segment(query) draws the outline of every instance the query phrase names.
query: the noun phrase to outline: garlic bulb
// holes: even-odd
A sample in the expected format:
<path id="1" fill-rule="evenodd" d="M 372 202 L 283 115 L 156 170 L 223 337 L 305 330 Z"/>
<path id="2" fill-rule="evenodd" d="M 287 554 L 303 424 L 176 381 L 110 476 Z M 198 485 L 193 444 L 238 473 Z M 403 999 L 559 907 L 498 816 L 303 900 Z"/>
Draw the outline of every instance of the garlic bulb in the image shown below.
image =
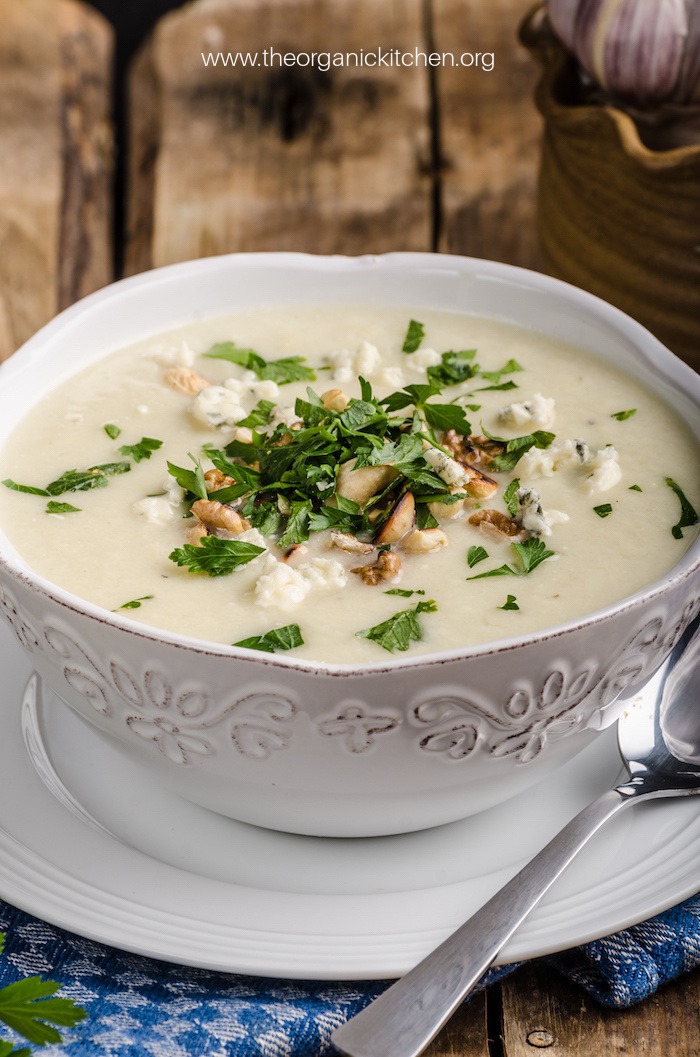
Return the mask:
<path id="1" fill-rule="evenodd" d="M 547 14 L 557 35 L 598 85 L 614 95 L 641 107 L 665 102 L 686 103 L 700 102 L 700 0 L 547 0 Z"/>

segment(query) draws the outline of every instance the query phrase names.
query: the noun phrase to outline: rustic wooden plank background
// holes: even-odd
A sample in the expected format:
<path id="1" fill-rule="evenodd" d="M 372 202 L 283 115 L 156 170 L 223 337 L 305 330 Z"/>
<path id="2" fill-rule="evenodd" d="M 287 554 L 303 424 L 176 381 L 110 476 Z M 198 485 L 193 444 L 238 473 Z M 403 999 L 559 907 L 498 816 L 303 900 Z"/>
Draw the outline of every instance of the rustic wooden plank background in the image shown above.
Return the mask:
<path id="1" fill-rule="evenodd" d="M 110 226 L 112 166 L 108 117 L 111 105 L 110 76 L 111 32 L 106 22 L 90 8 L 70 0 L 0 0 L 0 189 L 0 360 L 9 354 L 70 301 L 112 279 Z"/>
<path id="2" fill-rule="evenodd" d="M 202 0 L 164 17 L 136 62 L 131 83 L 131 152 L 127 270 L 132 271 L 211 253 L 277 249 L 340 253 L 443 249 L 533 266 L 535 262 L 534 192 L 540 121 L 531 100 L 537 70 L 516 39 L 516 28 L 530 0 L 394 0 L 380 4 L 372 0 Z M 237 50 L 260 51 L 269 45 L 281 52 L 346 51 L 375 48 L 463 53 L 493 52 L 496 66 L 489 72 L 479 67 L 335 68 L 328 70 L 204 66 L 200 52 Z"/>

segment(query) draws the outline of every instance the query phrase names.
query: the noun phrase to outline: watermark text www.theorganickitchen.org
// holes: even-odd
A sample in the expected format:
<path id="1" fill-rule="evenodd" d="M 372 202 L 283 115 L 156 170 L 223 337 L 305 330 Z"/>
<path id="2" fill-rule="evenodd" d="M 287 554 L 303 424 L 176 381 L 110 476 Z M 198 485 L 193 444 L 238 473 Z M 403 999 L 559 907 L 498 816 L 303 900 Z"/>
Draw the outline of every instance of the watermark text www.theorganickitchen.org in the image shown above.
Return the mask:
<path id="1" fill-rule="evenodd" d="M 370 50 L 361 49 L 357 51 L 313 51 L 307 52 L 279 51 L 271 46 L 255 52 L 232 51 L 202 52 L 201 57 L 204 67 L 241 67 L 258 68 L 311 67 L 327 73 L 331 68 L 404 68 L 427 67 L 471 68 L 492 72 L 495 62 L 494 52 L 467 51 L 463 53 L 427 51 L 417 47 L 411 50 L 378 47 Z"/>

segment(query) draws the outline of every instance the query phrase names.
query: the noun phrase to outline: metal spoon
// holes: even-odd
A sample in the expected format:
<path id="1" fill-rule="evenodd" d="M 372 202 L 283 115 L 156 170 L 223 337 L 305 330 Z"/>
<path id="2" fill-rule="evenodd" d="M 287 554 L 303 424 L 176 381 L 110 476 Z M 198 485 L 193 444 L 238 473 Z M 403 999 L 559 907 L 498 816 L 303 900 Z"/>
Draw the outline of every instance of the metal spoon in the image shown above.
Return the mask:
<path id="1" fill-rule="evenodd" d="M 618 742 L 629 777 L 584 808 L 561 832 L 471 918 L 419 964 L 331 1036 L 336 1048 L 349 1057 L 416 1057 L 426 1048 L 532 909 L 592 835 L 606 822 L 629 804 L 658 797 L 685 796 L 700 792 L 700 620 L 696 617 L 670 655 L 655 702 L 630 704 L 618 724 Z"/>

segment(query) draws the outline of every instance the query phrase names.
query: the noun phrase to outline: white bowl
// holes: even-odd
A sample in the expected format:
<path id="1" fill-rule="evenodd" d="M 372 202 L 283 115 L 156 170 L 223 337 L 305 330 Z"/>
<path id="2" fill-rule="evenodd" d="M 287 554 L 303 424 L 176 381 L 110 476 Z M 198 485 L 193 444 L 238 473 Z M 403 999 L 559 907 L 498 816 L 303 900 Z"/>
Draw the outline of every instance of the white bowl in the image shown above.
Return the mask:
<path id="1" fill-rule="evenodd" d="M 260 655 L 149 628 L 81 600 L 35 574 L 0 533 L 0 606 L 43 679 L 78 713 L 185 798 L 232 817 L 271 828 L 318 835 L 365 836 L 407 831 L 452 821 L 510 798 L 572 757 L 618 714 L 620 696 L 639 688 L 667 656 L 682 630 L 699 610 L 700 544 L 697 540 L 671 572 L 642 591 L 590 616 L 541 632 L 489 645 L 359 666 L 315 665 L 276 655 Z M 243 307 L 303 303 L 387 303 L 466 312 L 521 324 L 590 350 L 646 382 L 675 406 L 697 434 L 700 427 L 700 378 L 639 325 L 600 300 L 549 277 L 500 264 L 445 255 L 403 254 L 351 259 L 284 254 L 230 255 L 180 264 L 127 279 L 90 296 L 58 316 L 0 368 L 0 444 L 35 401 L 67 377 L 115 349 L 164 330 Z"/>

